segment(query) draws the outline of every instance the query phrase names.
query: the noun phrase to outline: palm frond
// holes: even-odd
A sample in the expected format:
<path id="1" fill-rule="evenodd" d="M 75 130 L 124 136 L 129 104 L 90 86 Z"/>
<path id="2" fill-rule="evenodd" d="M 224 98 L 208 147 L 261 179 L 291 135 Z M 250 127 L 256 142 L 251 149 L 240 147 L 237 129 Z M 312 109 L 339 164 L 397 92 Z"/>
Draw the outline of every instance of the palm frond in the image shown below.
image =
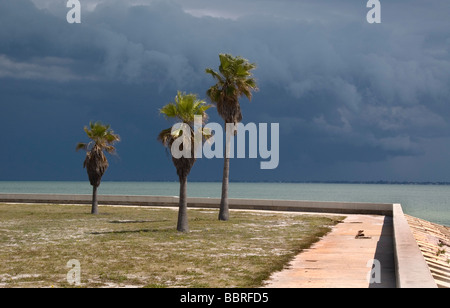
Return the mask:
<path id="1" fill-rule="evenodd" d="M 187 94 L 179 91 L 175 98 L 175 102 L 169 103 L 160 109 L 160 113 L 164 114 L 168 118 L 176 118 L 182 122 L 188 124 L 193 127 L 194 117 L 195 115 L 199 115 L 206 116 L 206 110 L 212 107 L 204 101 L 198 99 L 196 94 Z"/>
<path id="2" fill-rule="evenodd" d="M 106 145 L 108 146 L 104 146 L 103 149 L 110 154 L 115 154 L 116 152 L 116 150 L 114 146 Z"/>
<path id="3" fill-rule="evenodd" d="M 159 110 L 161 114 L 168 118 L 172 118 L 176 117 L 177 113 L 177 109 L 175 104 L 171 103 L 169 103 Z"/>
<path id="4" fill-rule="evenodd" d="M 163 144 L 166 148 L 170 148 L 171 145 L 173 141 L 173 137 L 171 133 L 172 128 L 168 128 L 163 130 L 158 134 L 157 140 Z"/>
<path id="5" fill-rule="evenodd" d="M 86 143 L 78 143 L 76 147 L 76 151 L 82 150 L 80 149 L 87 150 L 88 148 L 88 144 Z"/>
<path id="6" fill-rule="evenodd" d="M 210 68 L 208 68 L 204 71 L 209 74 L 214 78 L 220 83 L 223 83 L 224 82 L 221 75 L 212 69 Z"/>
<path id="7" fill-rule="evenodd" d="M 116 134 L 115 135 L 113 131 L 109 131 L 105 136 L 105 141 L 106 139 L 107 143 L 111 145 L 115 143 L 116 142 L 120 142 L 121 140 L 120 136 Z"/>
<path id="8" fill-rule="evenodd" d="M 109 166 L 109 164 L 104 154 L 102 149 L 96 145 L 87 153 L 83 166 L 86 168 L 91 185 L 98 187 L 104 174 Z"/>

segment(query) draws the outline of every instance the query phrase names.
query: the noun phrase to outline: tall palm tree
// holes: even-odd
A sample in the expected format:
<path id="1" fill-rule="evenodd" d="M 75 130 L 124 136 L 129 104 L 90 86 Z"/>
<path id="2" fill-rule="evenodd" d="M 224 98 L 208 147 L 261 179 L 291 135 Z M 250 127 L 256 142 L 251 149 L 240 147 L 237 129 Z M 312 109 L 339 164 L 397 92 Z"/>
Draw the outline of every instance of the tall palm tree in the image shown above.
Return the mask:
<path id="1" fill-rule="evenodd" d="M 244 95 L 251 101 L 252 97 L 252 91 L 257 91 L 258 89 L 256 81 L 251 72 L 257 66 L 242 57 L 234 57 L 229 54 L 219 54 L 220 62 L 219 73 L 210 68 L 206 68 L 206 73 L 210 74 L 218 82 L 207 90 L 207 95 L 210 99 L 217 107 L 218 113 L 226 123 L 231 123 L 236 124 L 242 121 L 242 115 L 239 100 L 240 97 Z M 220 207 L 219 220 L 229 221 L 228 191 L 230 161 L 229 154 L 231 139 L 227 131 L 226 146 L 226 152 L 224 156 L 224 161 L 221 202 Z"/>
<path id="2" fill-rule="evenodd" d="M 115 149 L 114 144 L 120 141 L 120 136 L 114 133 L 110 126 L 111 125 L 104 125 L 100 122 L 90 122 L 89 127 L 84 127 L 84 131 L 91 140 L 89 143 L 78 143 L 76 150 L 84 149 L 87 152 L 83 167 L 86 168 L 90 182 L 93 187 L 92 207 L 91 214 L 98 214 L 97 190 L 100 185 L 103 176 L 109 166 L 109 164 L 104 152 L 105 151 L 111 154 L 115 154 Z"/>
<path id="3" fill-rule="evenodd" d="M 178 92 L 175 101 L 166 105 L 160 109 L 160 113 L 164 115 L 167 119 L 173 119 L 181 121 L 182 125 L 178 127 L 173 127 L 162 130 L 158 135 L 158 139 L 172 155 L 172 161 L 176 169 L 180 184 L 179 207 L 177 230 L 181 232 L 189 232 L 187 213 L 187 178 L 196 160 L 194 153 L 196 140 L 201 142 L 209 137 L 209 134 L 201 128 L 196 132 L 194 130 L 194 116 L 201 116 L 203 125 L 207 118 L 206 110 L 212 107 L 204 101 L 197 99 L 197 95 Z M 174 153 L 175 146 L 177 151 L 183 151 L 189 154 L 180 156 Z M 183 143 L 178 143 L 174 146 L 174 142 L 179 138 L 186 138 Z M 195 133 L 201 133 L 201 138 L 194 138 Z M 187 145 L 187 148 L 182 148 Z"/>

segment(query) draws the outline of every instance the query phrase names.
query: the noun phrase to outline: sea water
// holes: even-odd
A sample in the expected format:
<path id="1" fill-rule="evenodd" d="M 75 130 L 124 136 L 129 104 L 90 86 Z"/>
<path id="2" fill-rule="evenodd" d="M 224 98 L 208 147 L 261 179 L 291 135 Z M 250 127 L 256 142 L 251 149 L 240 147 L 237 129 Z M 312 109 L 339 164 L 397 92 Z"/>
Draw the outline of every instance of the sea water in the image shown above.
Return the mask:
<path id="1" fill-rule="evenodd" d="M 345 184 L 301 183 L 232 183 L 229 188 L 229 198 L 301 200 L 325 201 L 360 202 L 391 203 L 401 203 L 405 213 L 414 216 L 433 222 L 450 226 L 450 185 L 386 184 Z M 177 196 L 179 192 L 179 182 L 105 182 L 100 185 L 99 193 L 106 195 L 144 195 L 167 196 Z M 88 182 L 0 182 L 0 193 L 22 193 L 91 194 L 92 189 Z M 205 197 L 220 198 L 221 190 L 221 183 L 215 182 L 188 182 L 188 197 Z"/>

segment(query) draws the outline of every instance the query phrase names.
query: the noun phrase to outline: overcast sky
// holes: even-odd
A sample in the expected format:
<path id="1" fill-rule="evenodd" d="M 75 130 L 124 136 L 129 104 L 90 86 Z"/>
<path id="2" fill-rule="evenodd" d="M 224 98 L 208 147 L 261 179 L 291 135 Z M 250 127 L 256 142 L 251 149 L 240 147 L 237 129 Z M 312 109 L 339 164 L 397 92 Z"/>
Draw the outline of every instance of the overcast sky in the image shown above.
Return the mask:
<path id="1" fill-rule="evenodd" d="M 87 140 L 82 128 L 94 119 L 111 124 L 123 141 L 117 145 L 118 157 L 110 157 L 110 168 L 103 180 L 177 180 L 175 170 L 163 147 L 156 140 L 159 131 L 171 125 L 157 112 L 163 105 L 173 100 L 178 90 L 196 93 L 202 98 L 214 81 L 204 71 L 206 67 L 218 68 L 220 52 L 243 56 L 258 65 L 255 73 L 260 89 L 251 103 L 242 98 L 243 123 L 280 123 L 280 163 L 276 170 L 259 170 L 260 159 L 234 159 L 231 164 L 231 180 L 298 181 L 357 181 L 450 181 L 450 0 L 381 0 L 381 24 L 368 24 L 366 1 L 342 0 L 182 0 L 164 1 L 82 0 L 81 24 L 67 24 L 66 0 L 0 0 L 0 180 L 87 180 L 83 166 L 84 154 L 75 152 L 75 143 Z M 190 180 L 221 181 L 222 159 L 200 159 L 190 174 Z M 223 123 L 215 109 L 209 109 L 210 121 Z"/>

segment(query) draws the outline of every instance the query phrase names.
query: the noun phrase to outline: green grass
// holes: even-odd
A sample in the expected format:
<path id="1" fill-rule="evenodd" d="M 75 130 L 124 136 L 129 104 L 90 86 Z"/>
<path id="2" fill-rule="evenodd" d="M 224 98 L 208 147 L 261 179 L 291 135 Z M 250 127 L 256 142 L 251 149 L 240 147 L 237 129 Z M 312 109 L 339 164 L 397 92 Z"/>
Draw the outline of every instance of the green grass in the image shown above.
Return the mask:
<path id="1" fill-rule="evenodd" d="M 66 267 L 68 260 L 77 259 L 81 266 L 81 287 L 149 287 L 153 288 L 170 287 L 260 287 L 273 272 L 283 269 L 294 256 L 325 234 L 343 217 L 303 215 L 289 213 L 232 211 L 230 222 L 217 221 L 218 210 L 189 209 L 190 234 L 176 232 L 177 211 L 172 209 L 144 207 L 100 207 L 100 215 L 90 215 L 90 206 L 48 205 L 14 205 L 0 204 L 0 287 L 72 287 L 65 278 L 70 269 Z"/>

